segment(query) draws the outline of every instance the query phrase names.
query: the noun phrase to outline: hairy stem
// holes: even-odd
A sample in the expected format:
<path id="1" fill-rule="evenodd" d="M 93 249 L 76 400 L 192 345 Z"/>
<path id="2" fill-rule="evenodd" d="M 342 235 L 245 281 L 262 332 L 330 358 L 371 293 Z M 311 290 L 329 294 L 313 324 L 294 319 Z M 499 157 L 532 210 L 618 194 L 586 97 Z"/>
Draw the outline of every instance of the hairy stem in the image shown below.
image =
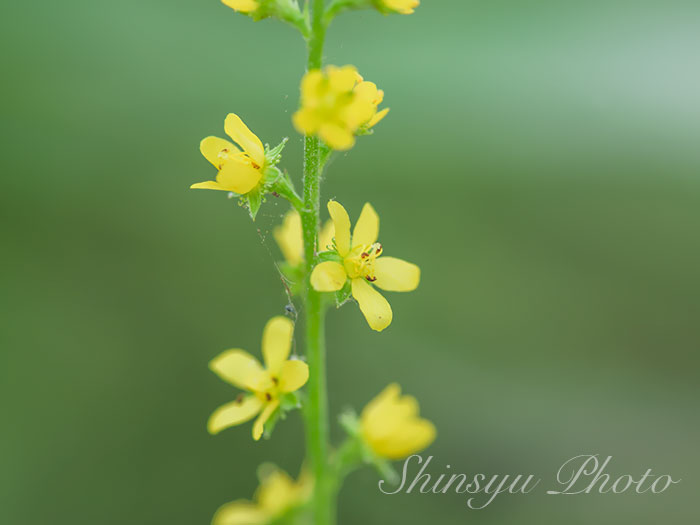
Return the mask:
<path id="1" fill-rule="evenodd" d="M 319 223 L 321 166 L 320 159 L 320 146 L 318 138 L 306 135 L 304 143 L 303 194 L 302 224 L 307 278 L 305 298 L 306 328 L 306 354 L 309 366 L 308 397 L 306 409 L 306 430 L 307 456 L 314 475 L 315 485 L 313 501 L 314 523 L 318 525 L 331 525 L 335 518 L 335 511 L 332 507 L 329 473 L 327 468 L 329 423 L 326 377 L 324 310 L 320 294 L 311 287 L 308 281 L 314 264 Z M 313 0 L 311 32 L 308 42 L 308 53 L 307 70 L 321 68 L 325 30 L 323 22 L 324 0 Z"/>

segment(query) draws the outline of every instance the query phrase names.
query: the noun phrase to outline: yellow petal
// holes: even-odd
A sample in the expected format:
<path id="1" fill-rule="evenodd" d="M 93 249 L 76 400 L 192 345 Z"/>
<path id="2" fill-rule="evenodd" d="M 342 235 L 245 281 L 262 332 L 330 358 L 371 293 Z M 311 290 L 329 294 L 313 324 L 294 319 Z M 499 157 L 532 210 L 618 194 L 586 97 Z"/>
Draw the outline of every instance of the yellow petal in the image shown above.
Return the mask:
<path id="1" fill-rule="evenodd" d="M 415 8 L 419 6 L 419 0 L 382 0 L 385 6 L 401 14 L 412 14 Z"/>
<path id="2" fill-rule="evenodd" d="M 403 424 L 397 432 L 392 436 L 384 440 L 378 441 L 372 444 L 373 450 L 378 454 L 391 460 L 398 460 L 421 451 L 434 441 L 436 434 L 436 429 L 432 422 L 424 419 L 414 419 Z"/>
<path id="3" fill-rule="evenodd" d="M 275 469 L 262 479 L 259 487 L 256 492 L 255 499 L 261 508 L 265 510 L 269 516 L 275 517 L 282 514 L 292 506 L 299 503 L 299 489 L 291 478 L 283 471 L 279 469 Z"/>
<path id="4" fill-rule="evenodd" d="M 207 426 L 208 431 L 212 434 L 216 434 L 222 430 L 248 421 L 258 414 L 262 408 L 263 404 L 255 395 L 249 395 L 221 406 L 212 413 L 208 421 Z"/>
<path id="5" fill-rule="evenodd" d="M 266 385 L 266 375 L 260 363 L 252 356 L 243 350 L 239 349 L 232 349 L 223 352 L 209 362 L 209 368 L 222 379 L 239 388 L 254 391 L 259 391 Z"/>
<path id="6" fill-rule="evenodd" d="M 350 252 L 350 220 L 346 210 L 341 204 L 332 200 L 327 203 L 328 210 L 334 225 L 336 249 L 341 257 L 345 257 Z"/>
<path id="7" fill-rule="evenodd" d="M 355 130 L 360 126 L 370 121 L 376 112 L 376 106 L 372 103 L 359 97 L 343 110 L 341 118 L 351 130 Z"/>
<path id="8" fill-rule="evenodd" d="M 310 280 L 312 286 L 316 291 L 325 292 L 331 292 L 340 290 L 344 285 L 347 279 L 347 274 L 342 264 L 334 261 L 326 261 L 320 263 L 313 269 Z"/>
<path id="9" fill-rule="evenodd" d="M 359 218 L 355 225 L 352 237 L 352 247 L 362 246 L 375 243 L 377 241 L 379 230 L 379 218 L 376 212 L 373 208 L 370 203 L 365 203 Z"/>
<path id="10" fill-rule="evenodd" d="M 292 210 L 285 215 L 281 225 L 277 226 L 273 229 L 273 235 L 286 261 L 292 266 L 296 266 L 300 264 L 303 259 L 303 236 L 301 218 L 299 214 L 296 210 Z"/>
<path id="11" fill-rule="evenodd" d="M 389 110 L 389 108 L 384 108 L 383 110 L 376 112 L 372 118 L 366 124 L 367 128 L 371 128 L 373 127 L 378 123 L 388 114 Z"/>
<path id="12" fill-rule="evenodd" d="M 294 327 L 294 323 L 288 318 L 281 316 L 276 316 L 269 320 L 263 331 L 262 348 L 263 357 L 268 370 L 272 374 L 277 376 L 283 364 L 287 359 L 291 349 Z"/>
<path id="13" fill-rule="evenodd" d="M 226 504 L 220 507 L 215 514 L 212 521 L 212 525 L 265 525 L 269 520 L 265 512 L 256 505 L 250 502 L 243 500 L 238 500 Z"/>
<path id="14" fill-rule="evenodd" d="M 220 169 L 222 165 L 227 159 L 229 154 L 234 155 L 241 151 L 232 143 L 224 139 L 214 136 L 210 136 L 203 139 L 200 143 L 200 151 L 207 160 L 218 169 Z"/>
<path id="15" fill-rule="evenodd" d="M 404 292 L 416 290 L 420 280 L 420 268 L 416 265 L 400 259 L 392 257 L 380 257 L 376 259 L 374 269 L 376 280 L 373 285 L 387 291 L 393 291 Z"/>
<path id="16" fill-rule="evenodd" d="M 254 11 L 259 8 L 260 3 L 256 0 L 222 0 L 222 3 L 231 8 L 242 13 L 248 13 Z"/>
<path id="17" fill-rule="evenodd" d="M 242 195 L 247 193 L 253 189 L 259 182 L 262 175 L 260 170 L 256 169 L 246 162 L 234 159 L 226 162 L 218 173 L 216 178 L 219 186 L 228 190 Z"/>
<path id="18" fill-rule="evenodd" d="M 358 303 L 361 310 L 371 328 L 377 331 L 381 331 L 390 325 L 393 316 L 391 308 L 387 300 L 367 282 L 362 278 L 356 278 L 352 280 L 352 294 Z"/>
<path id="19" fill-rule="evenodd" d="M 301 84 L 301 97 L 303 102 L 311 102 L 321 96 L 322 92 L 322 88 L 324 81 L 324 75 L 319 69 L 315 69 L 306 73 L 302 79 Z"/>
<path id="20" fill-rule="evenodd" d="M 264 149 L 263 145 L 259 138 L 250 130 L 236 114 L 231 113 L 226 116 L 224 127 L 226 132 L 250 157 L 259 167 L 263 167 L 265 162 Z"/>
<path id="21" fill-rule="evenodd" d="M 350 149 L 354 145 L 355 141 L 354 135 L 346 128 L 334 123 L 327 122 L 320 125 L 318 132 L 319 137 L 332 149 L 342 151 Z"/>
<path id="22" fill-rule="evenodd" d="M 328 220 L 323 226 L 320 231 L 318 237 L 318 251 L 326 251 L 332 249 L 332 241 L 335 234 L 334 226 L 332 221 Z"/>
<path id="23" fill-rule="evenodd" d="M 283 392 L 292 392 L 297 390 L 303 386 L 307 381 L 309 376 L 309 370 L 308 366 L 305 362 L 298 360 L 288 360 L 283 363 L 279 377 L 279 389 Z"/>
<path id="24" fill-rule="evenodd" d="M 311 135 L 317 132 L 322 122 L 322 121 L 318 113 L 312 109 L 308 108 L 302 108 L 293 114 L 292 121 L 297 131 L 307 135 Z"/>
<path id="25" fill-rule="evenodd" d="M 364 438 L 376 454 L 391 459 L 399 459 L 420 451 L 433 441 L 436 433 L 434 425 L 430 422 L 418 416 L 419 409 L 418 402 L 411 396 L 400 396 L 400 386 L 394 383 L 388 386 L 366 406 L 361 415 L 361 431 Z"/>
<path id="26" fill-rule="evenodd" d="M 275 399 L 265 405 L 265 407 L 256 420 L 253 426 L 253 439 L 257 441 L 262 435 L 264 431 L 264 425 L 271 416 L 279 406 L 279 400 Z"/>
<path id="27" fill-rule="evenodd" d="M 191 185 L 189 189 L 208 189 L 224 191 L 233 191 L 221 186 L 218 182 L 214 181 L 203 181 L 205 182 L 196 183 Z"/>
<path id="28" fill-rule="evenodd" d="M 379 97 L 379 91 L 375 83 L 367 81 L 363 81 L 355 87 L 353 91 L 357 96 L 374 104 L 376 104 Z"/>
<path id="29" fill-rule="evenodd" d="M 328 76 L 330 87 L 335 93 L 343 93 L 352 90 L 357 80 L 357 71 L 355 67 L 350 65 L 347 65 L 342 67 L 328 66 L 326 70 Z"/>

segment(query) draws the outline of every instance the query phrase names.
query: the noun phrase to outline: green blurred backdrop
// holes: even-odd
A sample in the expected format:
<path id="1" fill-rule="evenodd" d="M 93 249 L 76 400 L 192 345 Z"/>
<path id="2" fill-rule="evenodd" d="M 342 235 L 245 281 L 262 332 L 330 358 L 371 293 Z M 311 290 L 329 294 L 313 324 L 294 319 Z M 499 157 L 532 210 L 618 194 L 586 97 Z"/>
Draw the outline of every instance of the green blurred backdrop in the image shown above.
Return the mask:
<path id="1" fill-rule="evenodd" d="M 390 295 L 396 319 L 384 334 L 370 333 L 356 307 L 329 314 L 329 378 L 333 411 L 362 406 L 390 381 L 399 381 L 439 428 L 433 465 L 467 473 L 535 473 L 550 489 L 558 466 L 573 455 L 593 453 L 613 456 L 612 474 L 668 473 L 684 481 L 660 495 L 521 496 L 501 496 L 484 511 L 468 510 L 464 495 L 381 495 L 375 473 L 368 470 L 351 476 L 340 501 L 341 523 L 626 523 L 689 523 L 698 522 L 698 410 L 700 163 L 700 4 L 688 1 L 424 1 L 415 15 L 384 17 L 372 12 L 350 14 L 332 24 L 325 56 L 329 63 L 352 63 L 385 90 L 390 116 L 349 154 L 336 157 L 327 175 L 322 196 L 340 198 L 354 218 L 368 199 L 382 215 L 382 242 L 392 254 L 421 264 L 424 279 L 416 293 Z M 269 459 L 296 473 L 302 458 L 303 430 L 298 414 L 279 426 L 272 441 L 253 444 L 248 426 L 210 437 L 204 425 L 211 410 L 235 394 L 206 368 L 208 359 L 234 345 L 257 353 L 263 322 L 284 310 L 285 297 L 272 263 L 279 255 L 269 230 L 286 209 L 282 202 L 267 203 L 257 224 L 222 193 L 188 191 L 188 185 L 214 175 L 197 150 L 201 137 L 223 133 L 223 116 L 234 110 L 268 143 L 291 136 L 283 164 L 298 182 L 302 143 L 290 125 L 304 60 L 304 45 L 291 28 L 269 20 L 256 24 L 212 0 L 9 2 L 1 7 L 2 78 L 2 294 L 0 523 L 7 524 L 203 524 L 224 501 L 253 495 L 256 465 Z"/>

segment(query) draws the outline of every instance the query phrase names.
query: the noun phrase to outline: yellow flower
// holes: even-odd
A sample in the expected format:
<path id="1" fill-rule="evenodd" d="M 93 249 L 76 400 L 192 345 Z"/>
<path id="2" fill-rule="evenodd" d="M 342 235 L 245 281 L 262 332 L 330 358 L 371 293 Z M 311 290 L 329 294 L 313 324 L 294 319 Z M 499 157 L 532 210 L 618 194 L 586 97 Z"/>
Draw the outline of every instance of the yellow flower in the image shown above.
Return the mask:
<path id="1" fill-rule="evenodd" d="M 255 0 L 222 0 L 222 3 L 231 8 L 242 13 L 249 13 L 256 10 L 260 7 L 260 3 Z"/>
<path id="2" fill-rule="evenodd" d="M 265 151 L 261 141 L 243 122 L 236 114 L 230 113 L 225 120 L 225 133 L 238 144 L 243 151 L 232 143 L 224 139 L 212 136 L 207 137 L 200 142 L 200 150 L 204 157 L 216 167 L 218 171 L 215 181 L 207 181 L 194 184 L 189 188 L 200 189 L 209 189 L 227 191 L 243 195 L 251 191 L 260 183 L 268 164 L 265 155 Z"/>
<path id="3" fill-rule="evenodd" d="M 380 0 L 381 5 L 385 8 L 390 10 L 402 14 L 412 14 L 417 6 L 418 7 L 420 3 L 419 0 Z"/>
<path id="4" fill-rule="evenodd" d="M 360 419 L 360 432 L 367 445 L 379 456 L 392 460 L 399 460 L 423 450 L 434 441 L 436 434 L 436 429 L 430 421 L 419 417 L 419 406 L 417 400 L 411 396 L 401 396 L 401 389 L 398 384 L 393 383 L 388 386 L 363 409 Z"/>
<path id="5" fill-rule="evenodd" d="M 299 265 L 304 259 L 303 233 L 302 228 L 301 218 L 298 212 L 292 208 L 285 216 L 281 225 L 275 227 L 273 231 L 273 235 L 285 259 L 290 266 L 295 267 Z M 334 234 L 332 221 L 327 221 L 319 232 L 318 241 L 319 251 L 327 250 L 332 241 Z"/>
<path id="6" fill-rule="evenodd" d="M 414 264 L 392 257 L 380 257 L 383 251 L 382 246 L 377 241 L 379 229 L 379 217 L 369 203 L 365 204 L 351 236 L 350 231 L 350 220 L 344 207 L 335 201 L 329 201 L 328 207 L 335 229 L 334 245 L 338 260 L 323 261 L 314 268 L 311 277 L 311 284 L 317 291 L 328 292 L 341 290 L 349 278 L 351 285 L 351 292 L 371 328 L 380 332 L 391 323 L 393 314 L 388 302 L 369 282 L 386 291 L 412 291 L 418 286 L 420 279 L 420 268 Z"/>
<path id="7" fill-rule="evenodd" d="M 388 113 L 388 108 L 378 112 L 377 107 L 383 100 L 384 93 L 374 83 L 364 81 L 353 66 L 348 65 L 341 67 L 329 66 L 322 71 L 317 69 L 307 72 L 301 82 L 301 108 L 293 115 L 293 123 L 299 132 L 309 135 L 317 135 L 331 148 L 337 150 L 347 150 L 353 146 L 357 132 L 365 132 L 381 120 Z"/>
<path id="8" fill-rule="evenodd" d="M 241 349 L 233 349 L 225 351 L 211 361 L 209 366 L 219 377 L 237 387 L 249 391 L 248 395 L 242 394 L 234 401 L 221 406 L 213 412 L 208 421 L 208 431 L 214 435 L 226 428 L 243 423 L 259 415 L 253 427 L 253 437 L 256 441 L 262 436 L 265 423 L 279 407 L 281 398 L 284 394 L 296 391 L 306 383 L 309 373 L 307 364 L 299 360 L 289 360 L 294 327 L 292 321 L 284 317 L 278 316 L 272 318 L 264 328 L 262 342 L 262 352 L 266 368 L 261 365 L 257 359 Z"/>
<path id="9" fill-rule="evenodd" d="M 254 498 L 255 503 L 245 500 L 237 500 L 226 504 L 218 509 L 212 521 L 212 525 L 264 525 L 273 521 L 284 514 L 289 510 L 308 501 L 313 487 L 312 480 L 307 471 L 303 471 L 298 481 L 294 481 L 282 470 L 273 467 L 262 479 Z"/>

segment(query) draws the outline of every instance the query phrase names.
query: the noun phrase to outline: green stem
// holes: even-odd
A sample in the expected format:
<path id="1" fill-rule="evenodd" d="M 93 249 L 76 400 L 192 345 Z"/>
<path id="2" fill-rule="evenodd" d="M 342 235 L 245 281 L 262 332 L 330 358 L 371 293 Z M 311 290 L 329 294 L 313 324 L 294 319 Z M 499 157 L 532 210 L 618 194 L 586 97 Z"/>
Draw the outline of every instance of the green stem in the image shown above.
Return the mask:
<path id="1" fill-rule="evenodd" d="M 304 141 L 303 200 L 302 221 L 307 280 L 305 298 L 306 328 L 306 354 L 309 366 L 308 395 L 306 410 L 306 432 L 307 454 L 311 468 L 314 474 L 315 486 L 313 501 L 314 525 L 332 525 L 335 520 L 335 511 L 332 507 L 332 499 L 328 467 L 328 445 L 329 425 L 326 374 L 324 311 L 320 293 L 313 290 L 308 281 L 315 262 L 316 242 L 319 226 L 321 165 L 320 160 L 320 147 L 318 137 L 306 136 Z M 307 70 L 321 68 L 325 31 L 323 22 L 324 0 L 313 0 L 311 32 L 308 42 L 308 53 Z"/>

